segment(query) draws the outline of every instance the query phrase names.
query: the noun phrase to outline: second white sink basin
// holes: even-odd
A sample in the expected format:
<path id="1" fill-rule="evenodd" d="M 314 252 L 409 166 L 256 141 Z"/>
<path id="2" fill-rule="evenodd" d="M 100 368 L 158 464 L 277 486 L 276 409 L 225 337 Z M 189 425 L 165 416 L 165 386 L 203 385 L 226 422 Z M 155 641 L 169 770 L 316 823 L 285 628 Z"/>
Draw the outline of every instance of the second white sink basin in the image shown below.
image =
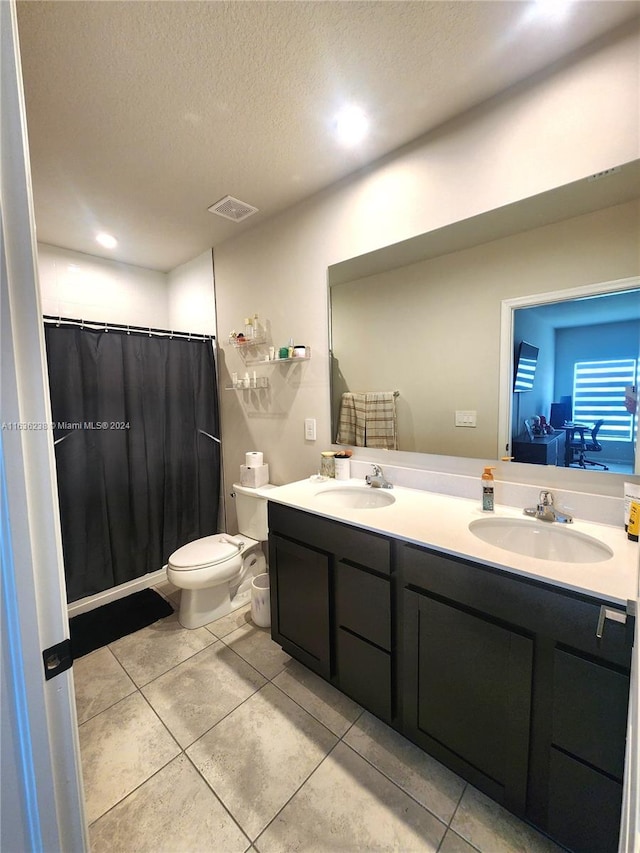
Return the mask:
<path id="1" fill-rule="evenodd" d="M 547 522 L 534 519 L 518 519 L 495 517 L 488 517 L 472 521 L 469 525 L 469 530 L 482 541 L 511 552 L 534 558 L 569 563 L 590 563 L 606 561 L 613 556 L 613 552 L 607 545 L 592 537 L 555 522 Z"/>
<path id="2" fill-rule="evenodd" d="M 395 502 L 395 497 L 389 491 L 367 487 L 345 486 L 346 487 L 330 488 L 317 492 L 315 496 L 321 503 L 330 504 L 336 507 L 356 509 L 366 509 L 379 508 L 391 505 Z"/>

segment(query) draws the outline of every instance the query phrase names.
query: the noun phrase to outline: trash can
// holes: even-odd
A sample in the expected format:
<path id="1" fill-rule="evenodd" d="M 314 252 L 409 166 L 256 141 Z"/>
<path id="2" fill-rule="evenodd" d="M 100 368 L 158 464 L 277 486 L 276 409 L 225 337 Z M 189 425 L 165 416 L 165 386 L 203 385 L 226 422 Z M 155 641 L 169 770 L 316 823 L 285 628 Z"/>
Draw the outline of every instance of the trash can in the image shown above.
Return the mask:
<path id="1" fill-rule="evenodd" d="M 252 581 L 251 586 L 251 617 L 254 624 L 260 627 L 270 627 L 270 600 L 269 577 L 268 573 L 258 574 Z"/>

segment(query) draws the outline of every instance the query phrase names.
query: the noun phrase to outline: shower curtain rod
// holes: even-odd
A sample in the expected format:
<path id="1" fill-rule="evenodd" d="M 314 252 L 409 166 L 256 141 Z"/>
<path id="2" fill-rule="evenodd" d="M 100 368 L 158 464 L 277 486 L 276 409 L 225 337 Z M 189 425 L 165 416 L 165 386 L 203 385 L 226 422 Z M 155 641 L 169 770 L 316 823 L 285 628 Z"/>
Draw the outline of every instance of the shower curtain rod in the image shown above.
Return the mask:
<path id="1" fill-rule="evenodd" d="M 198 333 L 159 329 L 151 327 L 143 327 L 126 324 L 119 324 L 63 317 L 51 315 L 42 315 L 45 323 L 60 325 L 75 325 L 97 331 L 102 330 L 106 332 L 110 330 L 124 331 L 128 334 L 132 332 L 152 336 L 159 336 L 173 338 L 185 338 L 196 341 L 215 341 L 215 336 Z"/>

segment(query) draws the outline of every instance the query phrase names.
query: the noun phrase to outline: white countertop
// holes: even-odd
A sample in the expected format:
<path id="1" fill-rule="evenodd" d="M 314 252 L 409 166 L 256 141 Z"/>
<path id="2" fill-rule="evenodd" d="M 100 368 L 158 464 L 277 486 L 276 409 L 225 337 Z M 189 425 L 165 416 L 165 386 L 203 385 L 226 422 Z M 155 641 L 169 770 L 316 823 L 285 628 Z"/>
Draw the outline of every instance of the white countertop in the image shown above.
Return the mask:
<path id="1" fill-rule="evenodd" d="M 549 524 L 523 515 L 522 508 L 496 505 L 494 514 L 481 511 L 479 494 L 478 501 L 396 486 L 390 491 L 395 499 L 392 505 L 371 509 L 356 509 L 336 507 L 326 500 L 318 501 L 317 492 L 347 486 L 368 489 L 361 479 L 345 481 L 328 480 L 323 482 L 308 479 L 270 489 L 267 496 L 269 500 L 378 533 L 405 540 L 463 558 L 606 600 L 622 606 L 637 599 L 638 543 L 629 541 L 623 528 L 583 521 L 575 517 L 570 529 L 594 538 L 612 548 L 613 556 L 605 561 L 592 563 L 566 563 L 520 555 L 484 542 L 470 532 L 468 525 L 473 520 L 490 516 L 523 519 L 534 525 Z"/>

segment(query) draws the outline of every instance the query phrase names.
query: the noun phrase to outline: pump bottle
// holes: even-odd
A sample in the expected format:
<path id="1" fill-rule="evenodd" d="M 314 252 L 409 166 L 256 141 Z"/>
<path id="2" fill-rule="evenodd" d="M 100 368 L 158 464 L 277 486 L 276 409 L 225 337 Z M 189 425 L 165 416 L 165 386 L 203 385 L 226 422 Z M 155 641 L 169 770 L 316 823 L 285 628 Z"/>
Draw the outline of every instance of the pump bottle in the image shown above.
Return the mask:
<path id="1" fill-rule="evenodd" d="M 493 471 L 496 466 L 485 466 L 481 479 L 482 485 L 482 511 L 487 512 L 494 512 L 494 482 Z"/>

